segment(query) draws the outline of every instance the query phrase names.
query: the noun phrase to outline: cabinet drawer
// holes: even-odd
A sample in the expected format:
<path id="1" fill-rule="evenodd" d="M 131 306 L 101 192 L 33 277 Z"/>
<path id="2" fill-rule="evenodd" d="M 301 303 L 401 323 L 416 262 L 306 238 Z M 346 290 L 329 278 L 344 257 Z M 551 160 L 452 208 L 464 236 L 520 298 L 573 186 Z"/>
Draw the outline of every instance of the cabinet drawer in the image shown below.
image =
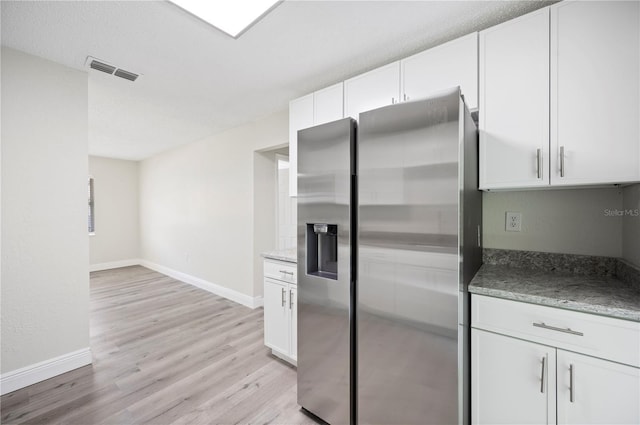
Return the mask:
<path id="1" fill-rule="evenodd" d="M 293 263 L 286 262 L 274 260 L 264 260 L 264 276 L 290 283 L 297 283 L 297 265 Z"/>
<path id="2" fill-rule="evenodd" d="M 472 295 L 472 327 L 520 338 L 634 366 L 640 368 L 640 323 L 550 307 L 478 295 Z"/>

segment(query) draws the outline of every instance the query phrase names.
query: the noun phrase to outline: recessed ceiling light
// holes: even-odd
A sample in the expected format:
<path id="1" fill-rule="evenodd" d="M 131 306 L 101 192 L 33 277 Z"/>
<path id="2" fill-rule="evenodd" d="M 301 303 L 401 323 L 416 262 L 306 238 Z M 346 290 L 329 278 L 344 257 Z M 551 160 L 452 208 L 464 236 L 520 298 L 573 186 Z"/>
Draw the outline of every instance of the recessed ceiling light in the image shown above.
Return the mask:
<path id="1" fill-rule="evenodd" d="M 176 5 L 233 37 L 236 38 L 275 7 L 282 1 L 266 0 L 211 0 L 207 1 L 199 0 L 170 0 Z"/>

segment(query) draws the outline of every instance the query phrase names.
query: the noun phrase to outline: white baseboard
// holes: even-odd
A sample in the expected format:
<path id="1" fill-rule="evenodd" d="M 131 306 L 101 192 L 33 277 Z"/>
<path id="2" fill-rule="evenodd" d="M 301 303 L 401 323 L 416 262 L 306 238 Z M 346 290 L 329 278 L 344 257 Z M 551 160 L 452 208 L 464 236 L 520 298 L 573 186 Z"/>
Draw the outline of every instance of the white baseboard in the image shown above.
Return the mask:
<path id="1" fill-rule="evenodd" d="M 6 373 L 0 376 L 0 396 L 28 386 L 84 366 L 88 365 L 92 363 L 92 356 L 90 348 L 89 347 L 72 352 Z"/>
<path id="2" fill-rule="evenodd" d="M 124 260 L 109 262 L 94 264 L 89 265 L 89 272 L 97 271 L 106 270 L 123 267 L 138 265 L 140 265 L 142 260 L 138 259 L 127 259 L 129 260 Z"/>
<path id="3" fill-rule="evenodd" d="M 151 262 L 146 260 L 140 260 L 139 264 L 143 266 L 174 278 L 202 289 L 253 309 L 263 306 L 263 296 L 252 297 L 242 293 L 188 274 L 160 265 Z"/>

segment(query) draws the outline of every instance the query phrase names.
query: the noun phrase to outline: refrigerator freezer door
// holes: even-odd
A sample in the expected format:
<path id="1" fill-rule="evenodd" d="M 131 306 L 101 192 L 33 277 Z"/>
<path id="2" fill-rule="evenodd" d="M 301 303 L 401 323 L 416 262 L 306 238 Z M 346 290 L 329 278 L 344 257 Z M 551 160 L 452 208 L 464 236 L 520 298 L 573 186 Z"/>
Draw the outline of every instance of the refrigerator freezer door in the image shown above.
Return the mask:
<path id="1" fill-rule="evenodd" d="M 298 378 L 298 404 L 315 415 L 332 424 L 346 424 L 350 422 L 350 375 L 351 249 L 351 180 L 354 169 L 354 158 L 355 120 L 344 119 L 298 132 Z"/>
<path id="2" fill-rule="evenodd" d="M 364 424 L 454 424 L 459 422 L 458 364 L 459 228 L 459 205 L 461 190 L 459 176 L 460 133 L 459 120 L 461 98 L 458 91 L 453 90 L 446 95 L 425 100 L 399 104 L 360 114 L 358 141 L 358 304 L 357 308 L 358 370 L 358 422 Z"/>

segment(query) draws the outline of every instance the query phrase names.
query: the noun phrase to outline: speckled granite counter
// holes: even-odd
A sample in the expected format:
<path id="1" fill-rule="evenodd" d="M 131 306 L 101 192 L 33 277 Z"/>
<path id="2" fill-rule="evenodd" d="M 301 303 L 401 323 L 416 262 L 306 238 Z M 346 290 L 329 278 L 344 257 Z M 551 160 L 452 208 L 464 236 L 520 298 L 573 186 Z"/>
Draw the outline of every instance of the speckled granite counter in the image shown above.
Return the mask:
<path id="1" fill-rule="evenodd" d="M 612 276 L 584 275 L 565 272 L 554 272 L 502 265 L 484 264 L 480 269 L 470 284 L 469 289 L 471 293 L 579 311 L 640 322 L 640 289 L 636 286 Z"/>
<path id="2" fill-rule="evenodd" d="M 289 262 L 293 263 L 297 263 L 297 251 L 294 249 L 287 250 L 283 250 L 263 252 L 261 257 L 277 260 Z"/>

